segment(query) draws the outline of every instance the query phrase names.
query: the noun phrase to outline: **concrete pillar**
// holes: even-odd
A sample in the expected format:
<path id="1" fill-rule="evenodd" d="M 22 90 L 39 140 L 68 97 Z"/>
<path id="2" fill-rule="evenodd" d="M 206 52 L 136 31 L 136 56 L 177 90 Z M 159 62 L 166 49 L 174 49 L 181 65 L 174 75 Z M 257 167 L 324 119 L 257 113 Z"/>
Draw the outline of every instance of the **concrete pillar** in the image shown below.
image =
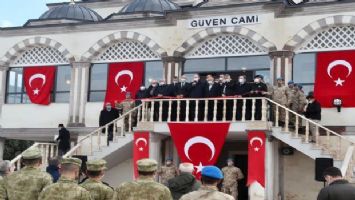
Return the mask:
<path id="1" fill-rule="evenodd" d="M 5 100 L 6 83 L 7 73 L 8 67 L 0 66 L 0 115 L 1 117 L 2 109 L 3 104 L 4 106 Z"/>
<path id="2" fill-rule="evenodd" d="M 290 51 L 273 51 L 275 52 L 270 52 L 269 54 L 271 58 L 271 82 L 276 85 L 276 80 L 279 76 L 284 78 L 286 83 L 291 80 L 292 80 L 293 62 L 294 52 Z"/>
<path id="3" fill-rule="evenodd" d="M 164 69 L 164 78 L 168 84 L 172 83 L 173 77 L 177 76 L 179 79 L 182 74 L 182 67 L 185 60 L 186 59 L 182 57 L 168 56 L 167 56 L 162 58 Z"/>
<path id="4" fill-rule="evenodd" d="M 0 160 L 3 160 L 3 156 L 5 148 L 5 138 L 0 138 Z"/>
<path id="5" fill-rule="evenodd" d="M 68 126 L 75 127 L 80 127 L 85 126 L 85 109 L 87 101 L 87 97 L 89 81 L 89 72 L 91 64 L 92 63 L 86 62 L 72 62 L 71 84 L 70 99 L 69 119 Z"/>
<path id="6" fill-rule="evenodd" d="M 156 160 L 160 165 L 162 161 L 161 158 L 161 153 L 162 137 L 158 134 L 154 133 L 150 133 L 150 149 L 149 156 L 150 158 Z"/>
<path id="7" fill-rule="evenodd" d="M 265 193 L 266 191 L 266 199 L 277 199 L 279 192 L 279 142 L 274 137 L 270 136 L 269 136 L 267 141 L 266 142 L 266 158 L 265 162 L 266 184 Z"/>

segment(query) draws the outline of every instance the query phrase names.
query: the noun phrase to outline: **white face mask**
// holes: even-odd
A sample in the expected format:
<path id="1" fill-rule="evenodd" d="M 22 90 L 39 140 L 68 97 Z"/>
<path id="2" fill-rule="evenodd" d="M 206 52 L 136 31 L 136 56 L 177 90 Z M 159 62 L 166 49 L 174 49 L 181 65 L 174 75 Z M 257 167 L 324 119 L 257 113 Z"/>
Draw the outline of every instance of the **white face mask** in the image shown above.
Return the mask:
<path id="1" fill-rule="evenodd" d="M 198 81 L 200 79 L 198 77 L 194 77 L 194 81 Z"/>
<path id="2" fill-rule="evenodd" d="M 166 84 L 163 82 L 162 81 L 159 85 L 163 86 L 164 85 Z"/>
<path id="3" fill-rule="evenodd" d="M 226 82 L 230 82 L 232 80 L 230 79 L 226 79 Z"/>
<path id="4" fill-rule="evenodd" d="M 145 90 L 145 87 L 140 87 L 140 90 Z"/>
<path id="5" fill-rule="evenodd" d="M 151 87 L 156 87 L 158 85 L 155 83 L 151 85 L 153 86 Z"/>
<path id="6" fill-rule="evenodd" d="M 213 83 L 213 81 L 209 80 L 208 82 L 211 86 Z"/>
<path id="7" fill-rule="evenodd" d="M 245 83 L 245 79 L 241 78 L 239 79 L 239 83 Z"/>
<path id="8" fill-rule="evenodd" d="M 181 79 L 181 82 L 185 83 L 186 81 L 186 79 Z"/>
<path id="9" fill-rule="evenodd" d="M 106 110 L 109 111 L 111 111 L 112 107 L 111 109 L 111 106 L 106 106 Z"/>
<path id="10" fill-rule="evenodd" d="M 254 79 L 255 84 L 256 83 L 260 83 L 260 79 L 259 78 L 255 78 L 257 79 Z"/>

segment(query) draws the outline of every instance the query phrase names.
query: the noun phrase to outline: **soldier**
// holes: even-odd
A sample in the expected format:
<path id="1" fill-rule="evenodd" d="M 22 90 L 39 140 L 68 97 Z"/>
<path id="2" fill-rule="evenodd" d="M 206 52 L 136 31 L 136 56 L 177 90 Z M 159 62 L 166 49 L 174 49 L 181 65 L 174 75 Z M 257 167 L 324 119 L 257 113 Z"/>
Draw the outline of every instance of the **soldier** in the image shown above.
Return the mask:
<path id="1" fill-rule="evenodd" d="M 22 161 L 25 167 L 19 171 L 15 172 L 9 176 L 4 179 L 4 183 L 8 200 L 37 200 L 40 192 L 47 186 L 51 184 L 52 180 L 51 176 L 47 173 L 40 170 L 42 163 L 42 158 L 41 151 L 37 147 L 33 147 L 23 152 L 22 157 Z"/>
<path id="2" fill-rule="evenodd" d="M 123 115 L 131 110 L 135 107 L 135 102 L 131 97 L 131 93 L 127 91 L 125 100 L 122 101 L 118 106 L 119 110 L 121 110 L 122 114 Z M 124 117 L 124 127 L 126 132 L 131 131 L 130 129 L 129 131 L 129 115 Z M 135 123 L 136 114 L 134 113 L 132 113 L 131 116 L 131 129 Z"/>
<path id="3" fill-rule="evenodd" d="M 298 112 L 299 102 L 300 96 L 299 98 L 300 93 L 296 90 L 298 89 L 295 85 L 293 81 L 289 81 L 288 84 L 288 89 L 288 108 L 295 112 Z M 291 126 L 293 126 L 295 123 L 295 115 L 293 114 L 289 114 L 289 121 Z"/>
<path id="4" fill-rule="evenodd" d="M 6 199 L 6 192 L 4 178 L 12 174 L 14 170 L 14 165 L 8 160 L 4 160 L 0 162 L 0 195 L 0 200 Z"/>
<path id="5" fill-rule="evenodd" d="M 201 180 L 202 184 L 201 188 L 197 191 L 191 192 L 183 196 L 180 200 L 229 200 L 233 200 L 235 199 L 231 196 L 227 194 L 218 191 L 217 185 L 220 183 L 223 178 L 223 174 L 222 171 L 218 168 L 214 166 L 207 166 L 202 169 L 201 176 L 202 174 L 202 176 Z"/>
<path id="6" fill-rule="evenodd" d="M 150 159 L 143 159 L 137 161 L 138 172 L 139 176 L 137 180 L 132 182 L 127 182 L 122 184 L 117 188 L 115 189 L 114 193 L 113 200 L 172 200 L 171 194 L 168 188 L 165 186 L 155 182 L 154 179 L 154 175 L 157 169 L 157 161 Z"/>
<path id="7" fill-rule="evenodd" d="M 302 91 L 303 86 L 301 84 L 297 84 L 298 89 L 299 93 L 299 101 L 298 112 L 299 114 L 303 114 L 305 106 L 307 105 L 307 103 L 306 94 L 305 96 L 303 89 Z"/>
<path id="8" fill-rule="evenodd" d="M 240 180 L 244 178 L 244 176 L 242 172 L 239 168 L 234 166 L 234 162 L 233 159 L 228 159 L 227 162 L 227 166 L 221 169 L 224 175 L 224 179 L 222 183 L 222 190 L 223 192 L 232 196 L 236 199 L 238 199 L 238 180 Z"/>
<path id="9" fill-rule="evenodd" d="M 88 191 L 78 185 L 77 181 L 79 177 L 80 169 L 82 162 L 80 159 L 74 158 L 63 158 L 61 162 L 61 176 L 58 182 L 51 185 L 45 188 L 40 194 L 38 200 L 67 200 L 71 199 L 80 200 L 93 200 L 93 199 Z"/>
<path id="10" fill-rule="evenodd" d="M 104 160 L 91 160 L 93 161 L 89 161 L 86 163 L 87 167 L 87 176 L 89 177 L 85 182 L 81 184 L 82 187 L 89 191 L 91 195 L 94 200 L 112 200 L 113 194 L 113 189 L 110 187 L 106 185 L 101 181 L 104 175 L 104 170 L 106 170 L 106 161 Z"/>
<path id="11" fill-rule="evenodd" d="M 275 102 L 280 104 L 283 106 L 287 107 L 289 101 L 288 100 L 289 91 L 287 87 L 284 84 L 284 79 L 280 77 L 278 78 L 277 79 L 277 86 L 274 86 L 274 88 L 272 94 L 272 98 Z M 285 111 L 283 108 L 279 108 L 279 111 L 278 109 L 279 115 L 278 120 L 281 125 L 283 125 L 285 122 Z M 274 109 L 274 112 L 276 112 L 276 109 Z M 276 117 L 276 113 L 273 115 Z M 274 119 L 276 120 L 276 118 Z"/>
<path id="12" fill-rule="evenodd" d="M 166 159 L 165 166 L 163 166 L 159 169 L 158 174 L 160 177 L 160 183 L 167 185 L 169 179 L 176 177 L 178 171 L 176 167 L 173 163 L 173 160 L 171 158 L 167 158 L 169 159 Z"/>

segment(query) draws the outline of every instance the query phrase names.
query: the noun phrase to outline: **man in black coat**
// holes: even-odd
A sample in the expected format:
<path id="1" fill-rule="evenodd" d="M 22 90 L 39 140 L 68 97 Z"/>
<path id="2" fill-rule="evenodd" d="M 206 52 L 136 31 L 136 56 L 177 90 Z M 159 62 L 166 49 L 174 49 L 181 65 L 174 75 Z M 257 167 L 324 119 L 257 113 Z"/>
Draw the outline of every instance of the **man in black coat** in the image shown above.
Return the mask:
<path id="1" fill-rule="evenodd" d="M 70 149 L 70 132 L 65 128 L 63 124 L 59 124 L 58 126 L 59 130 L 59 135 L 56 140 L 56 141 L 60 143 L 58 143 L 58 152 L 59 156 L 62 156 L 66 154 Z"/>
<path id="2" fill-rule="evenodd" d="M 317 123 L 321 120 L 321 106 L 319 102 L 314 98 L 314 96 L 313 92 L 309 92 L 308 96 L 306 97 L 308 101 L 308 104 L 306 105 L 305 112 L 305 117 Z M 311 142 L 316 142 L 316 130 L 317 126 L 312 123 L 310 123 L 310 129 L 309 129 L 312 135 L 311 140 Z"/>
<path id="3" fill-rule="evenodd" d="M 190 86 L 190 89 L 189 98 L 193 98 L 200 99 L 205 97 L 204 91 L 205 93 L 206 82 L 201 80 L 200 81 L 200 76 L 197 74 L 195 74 L 192 82 Z M 194 121 L 195 117 L 195 113 L 196 103 L 195 101 L 190 101 L 189 112 L 189 119 L 190 121 Z M 204 118 L 204 100 L 200 100 L 198 106 L 198 120 L 202 121 Z"/>
<path id="4" fill-rule="evenodd" d="M 168 92 L 168 96 L 171 98 L 177 98 L 177 93 L 179 86 L 180 82 L 179 84 L 178 78 L 176 75 L 173 79 L 172 83 L 169 86 Z M 175 100 L 173 100 L 171 104 L 171 111 L 170 116 L 171 114 L 171 121 L 176 121 L 177 119 L 177 101 Z"/>
<path id="5" fill-rule="evenodd" d="M 160 99 L 165 99 L 171 95 L 172 94 L 173 94 L 171 86 L 166 84 L 165 80 L 160 80 L 158 88 L 155 90 L 156 94 L 155 96 L 157 96 L 159 100 Z M 168 111 L 169 105 L 168 101 L 163 101 L 161 110 L 162 114 L 162 121 L 167 121 L 168 115 Z M 160 104 L 161 103 L 157 102 L 157 106 L 155 112 L 155 119 L 158 120 L 159 120 L 159 112 Z"/>
<path id="6" fill-rule="evenodd" d="M 120 116 L 119 112 L 116 108 L 112 108 L 112 106 L 110 102 L 106 103 L 105 107 L 100 113 L 99 121 L 99 125 L 100 127 L 104 126 L 109 123 L 116 119 Z M 109 145 L 109 141 L 113 141 L 113 124 L 112 124 L 108 126 L 108 132 L 107 141 L 107 145 Z M 101 130 L 104 134 L 106 130 L 105 128 Z"/>
<path id="7" fill-rule="evenodd" d="M 191 88 L 191 84 L 186 81 L 188 80 L 187 78 L 184 74 L 183 76 L 181 76 L 180 82 L 177 84 L 175 93 L 175 97 L 183 100 L 180 100 L 180 117 L 179 115 L 180 121 L 185 121 L 186 117 L 186 101 L 182 99 L 190 97 L 189 96 L 189 93 Z"/>
<path id="8" fill-rule="evenodd" d="M 147 94 L 148 98 L 150 98 L 155 99 L 157 96 L 158 84 L 157 80 L 152 80 L 150 85 L 147 90 Z M 159 103 L 157 102 L 153 102 L 155 103 L 150 103 L 154 105 L 149 105 L 149 108 L 153 109 L 154 108 L 153 120 L 156 121 L 157 121 L 158 115 L 157 117 L 158 113 L 157 111 L 159 108 Z M 150 117 L 149 115 L 148 117 Z"/>
<path id="9" fill-rule="evenodd" d="M 140 90 L 136 93 L 135 98 L 136 99 L 135 102 L 135 106 L 138 106 L 142 104 L 142 101 L 140 100 L 148 98 L 148 92 L 144 85 L 143 84 L 140 88 Z"/>
<path id="10" fill-rule="evenodd" d="M 219 83 L 214 82 L 214 79 L 212 75 L 207 75 L 207 84 L 205 87 L 205 96 L 206 98 L 210 98 L 221 97 L 222 92 L 221 87 Z M 209 100 L 208 103 L 208 112 L 207 117 L 209 121 L 212 121 L 214 117 L 214 104 L 215 106 L 214 100 Z M 217 118 L 221 118 L 220 117 L 219 115 L 218 117 L 216 112 L 216 116 Z M 217 112 L 217 110 L 215 111 Z"/>
<path id="11" fill-rule="evenodd" d="M 342 178 L 342 174 L 340 170 L 335 167 L 331 167 L 326 169 L 323 173 L 323 175 L 326 181 L 328 186 L 323 188 L 319 193 L 317 199 L 318 200 L 354 200 L 355 198 L 355 187 L 346 180 Z"/>
<path id="12" fill-rule="evenodd" d="M 256 75 L 254 79 L 254 83 L 252 85 L 251 83 L 251 88 L 250 97 L 265 97 L 268 91 L 267 86 L 266 84 L 262 82 L 263 76 L 259 75 Z M 262 101 L 261 99 L 257 99 L 255 102 L 255 112 L 254 119 L 257 120 L 261 120 L 262 116 Z"/>
<path id="13" fill-rule="evenodd" d="M 238 77 L 238 82 L 235 86 L 235 91 L 234 95 L 237 97 L 249 97 L 250 95 L 251 90 L 251 86 L 250 84 L 246 82 L 246 76 L 244 75 L 242 75 Z M 237 101 L 236 114 L 236 118 L 237 120 L 241 120 L 242 119 L 243 101 L 242 99 L 238 99 Z M 250 119 L 251 117 L 251 102 L 252 101 L 248 100 L 246 102 L 246 107 L 245 119 Z"/>
<path id="14" fill-rule="evenodd" d="M 231 78 L 229 74 L 226 74 L 225 77 L 225 82 L 222 88 L 222 96 L 227 97 L 233 97 L 235 94 L 235 89 L 236 85 L 234 81 Z M 232 121 L 233 113 L 233 109 L 234 105 L 233 104 L 233 100 L 227 100 L 226 103 L 226 120 L 230 121 L 231 119 Z M 222 110 L 224 106 L 224 102 L 222 105 Z"/>

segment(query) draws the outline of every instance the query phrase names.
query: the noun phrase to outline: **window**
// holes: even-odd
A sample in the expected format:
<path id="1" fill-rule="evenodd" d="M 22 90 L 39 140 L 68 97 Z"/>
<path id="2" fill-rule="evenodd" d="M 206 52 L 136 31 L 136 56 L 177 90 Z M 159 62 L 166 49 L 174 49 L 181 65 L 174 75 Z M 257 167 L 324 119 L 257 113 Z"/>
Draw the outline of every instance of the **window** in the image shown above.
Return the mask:
<path id="1" fill-rule="evenodd" d="M 23 81 L 23 67 L 16 68 L 10 68 L 8 72 L 6 96 L 6 103 L 11 104 L 31 103 L 26 93 Z M 65 103 L 69 102 L 70 91 L 71 71 L 71 66 L 57 66 L 56 77 L 52 92 L 51 93 L 51 101 L 59 103 Z"/>
<path id="2" fill-rule="evenodd" d="M 150 84 L 151 79 L 160 80 L 164 78 L 163 74 L 164 72 L 163 62 L 161 61 L 156 61 L 154 62 L 146 62 L 145 65 L 145 85 L 147 88 Z"/>
<path id="3" fill-rule="evenodd" d="M 303 90 L 307 95 L 309 91 L 313 91 L 314 87 L 315 78 L 316 60 L 316 53 L 301 53 L 303 54 L 298 54 L 294 56 L 293 63 L 293 81 L 296 83 L 302 84 L 303 86 Z"/>
<path id="4" fill-rule="evenodd" d="M 248 70 L 265 69 L 269 69 L 270 67 L 270 60 L 269 56 L 248 56 L 244 57 L 239 57 L 227 58 L 227 69 L 230 71 L 239 71 L 244 70 L 242 71 Z"/>
<path id="5" fill-rule="evenodd" d="M 226 66 L 225 62 L 225 58 L 209 58 L 207 59 L 194 59 L 186 60 L 185 64 L 184 65 L 184 73 L 203 72 L 221 72 L 225 71 L 225 66 Z"/>

